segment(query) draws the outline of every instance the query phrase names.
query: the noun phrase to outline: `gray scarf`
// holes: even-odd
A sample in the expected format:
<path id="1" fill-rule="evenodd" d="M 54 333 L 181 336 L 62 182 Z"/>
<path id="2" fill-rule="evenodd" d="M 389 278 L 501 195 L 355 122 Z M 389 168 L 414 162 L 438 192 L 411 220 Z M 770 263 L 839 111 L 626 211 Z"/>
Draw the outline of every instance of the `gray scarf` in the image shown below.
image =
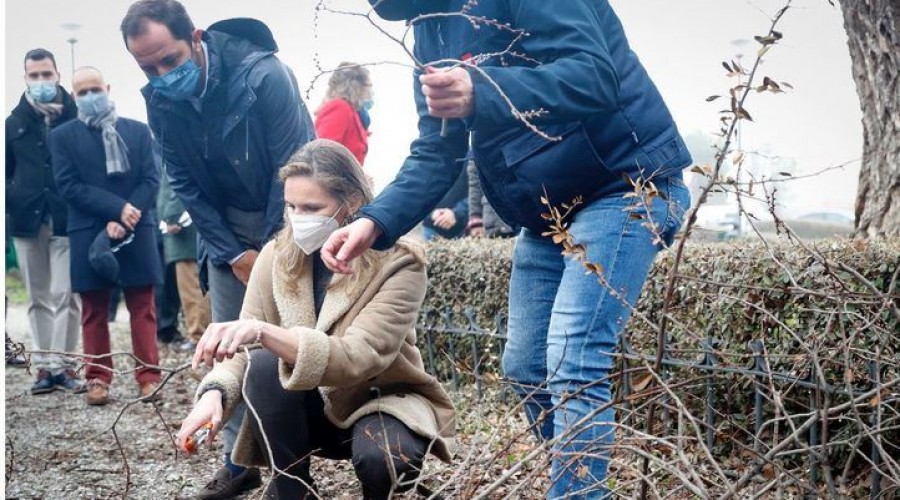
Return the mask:
<path id="1" fill-rule="evenodd" d="M 105 150 L 107 175 L 112 176 L 121 175 L 127 173 L 130 169 L 130 164 L 127 156 L 128 150 L 127 146 L 122 138 L 116 129 L 117 116 L 114 105 L 111 101 L 109 109 L 101 114 L 88 116 L 79 109 L 78 114 L 78 119 L 85 123 L 89 128 L 96 128 L 101 130 Z"/>
<path id="2" fill-rule="evenodd" d="M 40 114 L 44 117 L 44 120 L 47 125 L 51 124 L 61 116 L 63 111 L 63 103 L 53 102 L 43 103 L 35 101 L 27 90 L 24 94 L 27 102 Z"/>

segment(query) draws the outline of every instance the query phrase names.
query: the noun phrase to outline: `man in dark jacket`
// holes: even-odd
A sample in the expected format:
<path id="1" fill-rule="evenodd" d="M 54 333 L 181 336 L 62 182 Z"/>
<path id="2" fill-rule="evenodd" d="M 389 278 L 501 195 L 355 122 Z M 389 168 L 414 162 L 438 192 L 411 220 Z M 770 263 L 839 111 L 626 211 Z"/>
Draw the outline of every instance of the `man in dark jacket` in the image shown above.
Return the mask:
<path id="1" fill-rule="evenodd" d="M 142 90 L 146 101 L 150 126 L 159 142 L 170 185 L 187 209 L 200 236 L 199 259 L 202 281 L 208 282 L 213 322 L 238 320 L 247 281 L 259 250 L 279 229 L 283 216 L 283 189 L 276 176 L 291 154 L 314 137 L 314 127 L 299 92 L 293 73 L 274 55 L 278 48 L 268 27 L 253 19 L 235 19 L 216 22 L 205 31 L 195 28 L 183 6 L 175 0 L 141 0 L 132 4 L 120 26 L 126 46 L 150 81 Z M 230 453 L 244 413 L 240 408 L 223 428 L 225 464 L 201 493 L 200 498 L 230 498 L 244 489 L 260 484 L 258 469 L 246 470 L 230 462 Z"/>
<path id="2" fill-rule="evenodd" d="M 118 117 L 108 96 L 109 88 L 99 71 L 93 68 L 80 68 L 73 76 L 73 89 L 78 107 L 78 118 L 54 130 L 52 134 L 53 166 L 60 193 L 69 204 L 68 229 L 71 245 L 71 277 L 73 290 L 81 294 L 84 311 L 82 318 L 83 346 L 88 362 L 86 373 L 88 388 L 86 398 L 88 405 L 106 405 L 109 399 L 109 386 L 113 377 L 113 361 L 110 354 L 108 315 L 111 289 L 117 285 L 121 286 L 130 316 L 133 351 L 139 362 L 134 375 L 139 385 L 138 397 L 158 396 L 157 386 L 160 380 L 159 359 L 156 341 L 156 321 L 153 289 L 162 281 L 161 267 L 157 258 L 154 207 L 159 181 L 159 169 L 153 153 L 151 135 L 147 126 L 137 121 Z M 110 242 L 119 247 L 114 255 L 118 273 L 96 268 L 94 254 L 99 242 L 109 246 Z"/>
<path id="3" fill-rule="evenodd" d="M 77 347 L 81 310 L 80 298 L 71 292 L 69 277 L 69 240 L 66 236 L 66 204 L 57 191 L 53 176 L 49 143 L 51 130 L 76 117 L 75 102 L 59 84 L 59 76 L 53 54 L 43 49 L 34 49 L 26 54 L 24 63 L 27 88 L 18 105 L 6 120 L 6 209 L 9 233 L 13 236 L 20 269 L 29 298 L 28 314 L 34 349 L 61 352 L 73 352 Z M 56 354 L 36 354 L 31 358 L 37 371 L 37 379 L 31 390 L 32 394 L 48 393 L 59 387 L 81 393 L 84 386 L 74 373 L 75 360 Z"/>
<path id="4" fill-rule="evenodd" d="M 497 0 L 492 2 L 399 0 L 370 0 L 381 17 L 412 22 L 415 40 L 414 55 L 427 69 L 414 75 L 420 134 L 396 180 L 361 212 L 361 218 L 333 234 L 322 250 L 323 260 L 335 271 L 349 273 L 349 262 L 368 247 L 388 247 L 432 209 L 462 171 L 469 138 L 485 195 L 504 222 L 524 226 L 516 242 L 509 296 L 509 337 L 503 360 L 504 372 L 525 401 L 526 412 L 541 439 L 553 440 L 550 498 L 600 498 L 604 493 L 607 464 L 614 433 L 609 377 L 619 336 L 638 297 L 657 251 L 673 239 L 690 199 L 680 173 L 692 161 L 665 103 L 628 43 L 620 21 L 606 0 Z M 586 249 L 586 259 L 602 268 L 601 285 L 576 259 L 564 259 L 559 247 L 541 233 L 549 230 L 543 199 L 558 207 L 578 197 L 582 200 L 566 219 L 567 232 Z M 429 66 L 435 61 L 452 61 L 444 67 Z M 545 136 L 539 135 L 526 125 L 536 126 Z"/>

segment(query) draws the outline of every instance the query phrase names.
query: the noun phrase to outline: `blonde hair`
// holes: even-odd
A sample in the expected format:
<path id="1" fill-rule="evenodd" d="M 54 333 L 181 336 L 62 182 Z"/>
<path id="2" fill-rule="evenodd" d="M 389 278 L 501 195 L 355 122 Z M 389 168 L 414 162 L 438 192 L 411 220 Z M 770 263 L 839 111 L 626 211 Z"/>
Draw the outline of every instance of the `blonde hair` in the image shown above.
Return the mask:
<path id="1" fill-rule="evenodd" d="M 368 70 L 364 67 L 356 63 L 346 62 L 342 62 L 332 74 L 328 82 L 328 88 L 326 92 L 325 102 L 335 98 L 341 98 L 347 101 L 357 110 L 361 109 L 364 101 L 368 98 L 367 93 L 371 83 Z"/>
<path id="2" fill-rule="evenodd" d="M 349 210 L 355 210 L 372 201 L 373 195 L 360 164 L 348 149 L 337 142 L 325 139 L 317 139 L 308 143 L 292 155 L 278 173 L 279 180 L 283 183 L 288 179 L 296 177 L 308 178 L 315 182 Z M 279 270 L 289 275 L 299 275 L 306 256 L 293 241 L 291 224 L 287 222 L 275 239 L 275 248 Z M 365 253 L 360 259 L 359 264 L 365 266 L 372 264 Z M 298 280 L 286 280 L 290 289 L 295 292 L 291 285 L 296 286 Z M 344 221 L 352 220 L 352 215 L 348 215 Z"/>

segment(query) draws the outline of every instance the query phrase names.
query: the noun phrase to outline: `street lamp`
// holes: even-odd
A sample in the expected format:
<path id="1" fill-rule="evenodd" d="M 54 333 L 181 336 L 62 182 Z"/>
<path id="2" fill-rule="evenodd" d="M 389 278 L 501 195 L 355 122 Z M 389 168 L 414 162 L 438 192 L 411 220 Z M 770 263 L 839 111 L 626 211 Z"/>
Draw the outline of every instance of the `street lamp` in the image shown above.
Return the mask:
<path id="1" fill-rule="evenodd" d="M 75 67 L 75 45 L 78 41 L 76 37 L 72 37 L 66 40 L 70 44 L 71 60 L 71 65 L 72 77 L 74 77 Z"/>
<path id="2" fill-rule="evenodd" d="M 71 67 L 72 75 L 74 78 L 75 66 L 75 44 L 79 41 L 74 35 L 66 40 L 70 45 L 71 63 Z M 63 29 L 67 31 L 71 31 L 73 34 L 78 31 L 81 27 L 81 25 L 77 23 L 64 23 L 59 26 Z"/>

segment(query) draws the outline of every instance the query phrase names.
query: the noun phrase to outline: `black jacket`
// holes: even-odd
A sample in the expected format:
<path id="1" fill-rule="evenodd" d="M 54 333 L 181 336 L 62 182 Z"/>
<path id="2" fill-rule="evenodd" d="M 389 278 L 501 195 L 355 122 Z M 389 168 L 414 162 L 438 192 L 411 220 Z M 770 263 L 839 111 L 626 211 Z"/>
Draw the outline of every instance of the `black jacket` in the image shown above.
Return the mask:
<path id="1" fill-rule="evenodd" d="M 17 237 L 32 237 L 37 235 L 41 225 L 48 213 L 52 218 L 54 235 L 63 237 L 66 233 L 67 210 L 65 202 L 59 194 L 54 180 L 49 142 L 49 130 L 77 117 L 77 108 L 71 96 L 60 86 L 59 91 L 62 97 L 63 111 L 60 117 L 48 127 L 43 116 L 30 105 L 23 94 L 19 103 L 6 120 L 5 156 L 6 160 L 6 213 L 9 217 L 8 233 Z"/>

